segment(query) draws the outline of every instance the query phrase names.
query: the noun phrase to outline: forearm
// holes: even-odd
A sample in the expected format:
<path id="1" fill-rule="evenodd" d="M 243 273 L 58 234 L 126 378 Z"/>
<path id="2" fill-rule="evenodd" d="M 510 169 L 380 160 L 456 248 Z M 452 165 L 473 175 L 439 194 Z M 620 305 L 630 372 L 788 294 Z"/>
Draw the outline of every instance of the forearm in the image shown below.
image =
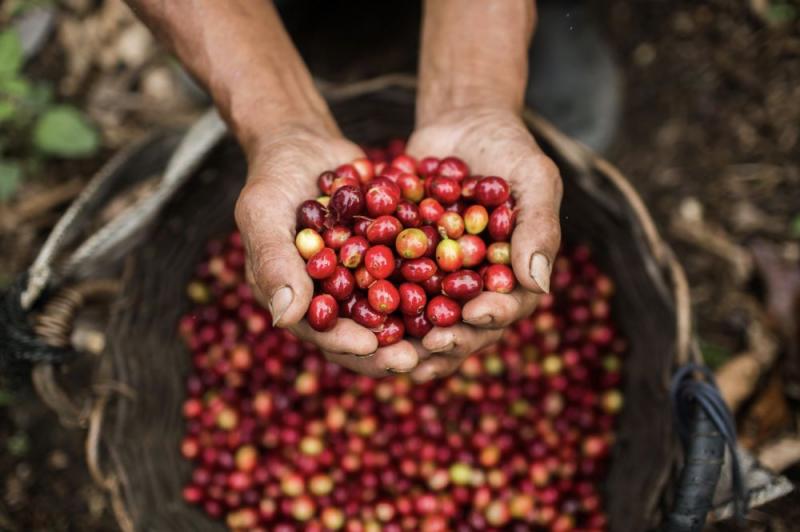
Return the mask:
<path id="1" fill-rule="evenodd" d="M 265 0 L 227 0 L 220 2 L 185 0 L 127 0 L 133 9 L 176 54 L 181 61 L 210 92 L 222 114 L 246 149 L 257 143 L 262 134 L 279 125 L 294 125 L 336 132 L 336 126 L 324 101 L 315 89 L 311 76 L 285 30 L 272 2 Z"/>
<path id="2" fill-rule="evenodd" d="M 519 111 L 523 105 L 528 69 L 528 49 L 535 22 L 535 4 L 533 0 L 511 0 L 493 1 L 471 0 L 426 0 L 424 14 L 419 74 L 420 78 L 417 117 L 420 126 L 443 113 L 461 108 L 489 106 Z"/>

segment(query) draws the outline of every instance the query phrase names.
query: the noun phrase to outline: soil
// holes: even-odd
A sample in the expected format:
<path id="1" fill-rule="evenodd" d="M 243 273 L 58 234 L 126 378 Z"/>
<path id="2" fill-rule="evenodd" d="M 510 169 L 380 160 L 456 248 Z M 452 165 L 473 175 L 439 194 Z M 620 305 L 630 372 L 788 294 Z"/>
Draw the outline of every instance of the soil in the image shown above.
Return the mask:
<path id="1" fill-rule="evenodd" d="M 791 222 L 800 212 L 800 105 L 800 37 L 796 20 L 790 26 L 770 27 L 742 2 L 717 1 L 711 2 L 612 2 L 607 13 L 608 26 L 626 77 L 626 94 L 622 133 L 608 157 L 634 182 L 686 269 L 691 283 L 700 339 L 728 353 L 742 349 L 743 328 L 732 295 L 742 291 L 741 285 L 731 290 L 732 279 L 727 264 L 701 249 L 687 244 L 671 227 L 687 199 L 700 202 L 706 222 L 723 229 L 734 243 L 745 246 L 756 238 L 765 238 L 797 252 L 797 235 L 792 235 Z"/>
<path id="2" fill-rule="evenodd" d="M 683 216 L 715 229 L 735 248 L 745 248 L 756 239 L 766 239 L 796 264 L 800 258 L 800 228 L 791 229 L 800 221 L 800 41 L 800 10 L 785 2 L 716 0 L 701 3 L 692 1 L 613 0 L 595 3 L 625 79 L 624 116 L 619 134 L 608 156 L 633 182 L 651 208 L 656 221 L 687 270 L 692 289 L 699 338 L 708 362 L 715 366 L 746 347 L 747 327 L 752 317 L 745 302 L 760 296 L 759 282 L 746 282 L 736 275 L 736 265 L 700 242 L 691 241 L 675 222 Z M 116 529 L 107 500 L 92 482 L 83 463 L 83 430 L 63 427 L 28 387 L 16 386 L 13 393 L 0 387 L 0 530 L 51 531 L 99 531 Z M 346 35 L 338 34 L 344 44 L 332 53 L 319 43 L 331 43 L 346 20 L 329 19 L 336 12 L 322 3 L 318 8 L 328 33 L 314 31 L 318 25 L 292 22 L 298 42 L 317 73 L 335 72 L 346 80 L 387 71 L 413 70 L 415 47 L 406 45 L 416 34 L 415 10 L 391 18 L 387 29 L 375 35 L 376 45 L 360 66 L 342 68 L 337 59 L 359 50 Z M 0 231 L 0 247 L 14 250 L 0 259 L 0 281 L 17 274 L 46 235 L 47 222 Z M 769 530 L 794 530 L 799 505 L 797 497 L 773 504 L 756 512 L 746 529 Z M 103 157 L 76 165 L 49 165 L 47 175 L 26 186 L 20 198 L 97 168 Z M 35 69 L 54 83 L 62 69 Z M 354 23 L 369 26 L 363 19 Z"/>

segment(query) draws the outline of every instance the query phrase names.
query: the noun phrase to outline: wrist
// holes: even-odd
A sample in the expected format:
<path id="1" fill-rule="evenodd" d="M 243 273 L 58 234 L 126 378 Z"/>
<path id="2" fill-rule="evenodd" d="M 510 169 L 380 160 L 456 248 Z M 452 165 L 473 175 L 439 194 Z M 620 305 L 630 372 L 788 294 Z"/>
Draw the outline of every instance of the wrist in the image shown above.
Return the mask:
<path id="1" fill-rule="evenodd" d="M 522 98 L 517 96 L 513 88 L 500 89 L 496 86 L 490 86 L 480 82 L 468 81 L 462 82 L 439 79 L 434 79 L 420 86 L 418 97 L 417 114 L 417 127 L 424 127 L 432 122 L 444 119 L 458 119 L 478 115 L 511 115 L 518 116 L 522 108 Z"/>
<path id="2" fill-rule="evenodd" d="M 309 136 L 333 137 L 340 136 L 339 130 L 324 100 L 310 82 L 304 87 L 297 83 L 279 83 L 274 80 L 256 80 L 249 86 L 239 86 L 232 90 L 215 91 L 215 100 L 230 127 L 246 154 L 261 150 L 263 146 L 271 138 L 278 136 L 284 137 L 293 132 Z"/>
<path id="3" fill-rule="evenodd" d="M 419 126 L 456 109 L 483 107 L 502 109 L 519 114 L 522 108 L 528 72 L 528 49 L 533 30 L 535 15 L 535 3 L 528 0 L 505 0 L 501 2 L 484 2 L 469 0 L 427 0 L 425 4 L 420 61 L 417 117 Z"/>

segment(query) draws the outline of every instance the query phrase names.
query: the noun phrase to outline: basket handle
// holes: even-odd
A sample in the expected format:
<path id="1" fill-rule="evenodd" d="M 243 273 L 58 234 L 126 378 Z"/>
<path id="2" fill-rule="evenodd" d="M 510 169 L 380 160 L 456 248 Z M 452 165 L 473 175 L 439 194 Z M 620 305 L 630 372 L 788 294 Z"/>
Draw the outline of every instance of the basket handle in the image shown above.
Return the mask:
<path id="1" fill-rule="evenodd" d="M 211 109 L 188 130 L 175 150 L 163 135 L 150 136 L 117 154 L 96 174 L 54 227 L 29 270 L 17 278 L 8 289 L 0 293 L 0 368 L 11 368 L 20 363 L 33 362 L 63 362 L 73 353 L 68 347 L 50 345 L 36 334 L 28 319 L 28 315 L 46 289 L 52 285 L 54 276 L 68 277 L 77 274 L 84 274 L 120 249 L 122 245 L 154 219 L 162 207 L 189 178 L 209 153 L 225 136 L 227 129 L 217 112 Z M 115 196 L 127 181 L 137 181 L 147 177 L 152 170 L 162 174 L 155 192 L 138 201 L 87 238 L 57 266 L 56 264 L 99 209 Z M 170 156 L 150 157 L 153 146 L 168 143 Z"/>
<path id="2" fill-rule="evenodd" d="M 224 136 L 227 130 L 225 124 L 213 108 L 194 124 L 182 138 L 180 143 L 169 158 L 157 188 L 152 194 L 140 200 L 91 235 L 70 254 L 59 268 L 58 274 L 67 276 L 90 263 L 101 261 L 153 219 L 162 207 L 187 180 L 209 152 Z M 70 243 L 80 229 L 91 217 L 93 213 L 118 191 L 119 187 L 128 176 L 126 170 L 130 161 L 135 161 L 137 152 L 146 153 L 148 148 L 155 140 L 163 143 L 163 139 L 151 137 L 118 154 L 94 176 L 84 191 L 70 207 L 55 226 L 30 268 L 25 290 L 21 296 L 21 305 L 25 310 L 30 309 L 50 282 L 55 272 L 54 262 Z M 147 177 L 138 174 L 137 178 Z"/>

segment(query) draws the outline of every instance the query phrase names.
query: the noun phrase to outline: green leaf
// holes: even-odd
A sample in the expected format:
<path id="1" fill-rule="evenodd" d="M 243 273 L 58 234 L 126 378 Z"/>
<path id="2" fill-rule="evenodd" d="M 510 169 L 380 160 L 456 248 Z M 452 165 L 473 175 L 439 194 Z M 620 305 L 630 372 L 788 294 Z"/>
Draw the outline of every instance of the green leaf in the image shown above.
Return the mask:
<path id="1" fill-rule="evenodd" d="M 99 139 L 96 131 L 78 110 L 70 106 L 61 105 L 50 108 L 38 119 L 33 132 L 33 141 L 37 148 L 46 154 L 69 158 L 77 158 L 92 155 L 97 149 L 99 145 Z"/>
<path id="2" fill-rule="evenodd" d="M 714 370 L 718 368 L 733 356 L 731 350 L 721 345 L 702 339 L 700 339 L 700 346 L 704 361 L 708 367 Z"/>
<path id="3" fill-rule="evenodd" d="M 0 202 L 7 201 L 16 191 L 22 179 L 22 169 L 18 163 L 11 161 L 0 161 Z"/>
<path id="4" fill-rule="evenodd" d="M 15 107 L 12 101 L 8 101 L 0 100 L 0 123 L 1 123 L 13 117 L 15 113 Z"/>
<path id="5" fill-rule="evenodd" d="M 778 3 L 770 6 L 767 15 L 769 21 L 775 24 L 785 24 L 794 21 L 797 17 L 797 11 L 795 7 L 787 3 Z"/>
<path id="6" fill-rule="evenodd" d="M 23 52 L 20 40 L 15 30 L 8 30 L 0 31 L 0 77 L 11 77 L 18 73 L 22 65 L 23 57 Z"/>
<path id="7" fill-rule="evenodd" d="M 39 109 L 46 107 L 51 102 L 53 93 L 52 87 L 46 83 L 40 82 L 32 85 L 30 92 L 27 97 L 26 103 L 34 108 Z"/>
<path id="8" fill-rule="evenodd" d="M 800 214 L 796 214 L 793 218 L 790 223 L 789 231 L 791 237 L 796 239 L 800 238 Z"/>
<path id="9" fill-rule="evenodd" d="M 30 446 L 29 438 L 26 433 L 20 431 L 8 437 L 6 444 L 8 452 L 13 456 L 18 457 L 24 456 L 28 453 Z"/>
<path id="10" fill-rule="evenodd" d="M 31 91 L 31 83 L 25 79 L 16 77 L 11 77 L 9 78 L 0 78 L 0 93 L 2 93 L 13 98 L 23 99 L 28 97 Z"/>

